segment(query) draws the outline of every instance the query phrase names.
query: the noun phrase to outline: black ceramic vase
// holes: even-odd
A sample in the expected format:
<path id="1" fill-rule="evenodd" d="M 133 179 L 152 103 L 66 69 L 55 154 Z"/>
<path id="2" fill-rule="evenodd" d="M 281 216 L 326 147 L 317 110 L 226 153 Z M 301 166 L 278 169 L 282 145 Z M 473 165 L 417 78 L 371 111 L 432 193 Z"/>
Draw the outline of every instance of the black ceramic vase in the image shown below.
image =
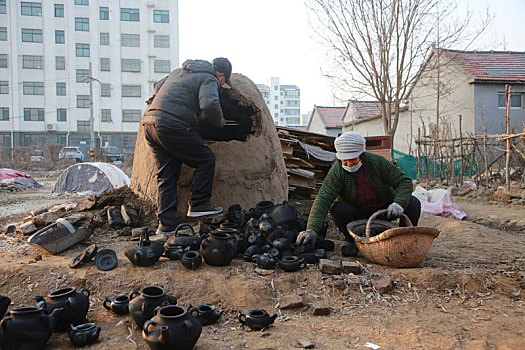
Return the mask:
<path id="1" fill-rule="evenodd" d="M 57 319 L 62 311 L 61 309 L 56 309 L 48 316 L 42 308 L 29 307 L 13 308 L 7 316 L 3 318 L 0 324 L 0 349 L 5 350 L 35 350 L 44 349 L 55 328 Z"/>
<path id="2" fill-rule="evenodd" d="M 164 247 L 160 243 L 156 242 L 151 242 L 146 236 L 142 235 L 138 245 L 129 245 L 123 254 L 130 260 L 133 265 L 140 266 L 150 266 L 156 263 L 164 252 Z"/>
<path id="3" fill-rule="evenodd" d="M 212 266 L 224 266 L 229 265 L 232 260 L 237 254 L 237 250 L 235 240 L 236 239 L 226 233 L 219 231 L 211 231 L 201 243 L 201 253 L 206 263 Z"/>
<path id="4" fill-rule="evenodd" d="M 202 331 L 202 324 L 182 307 L 174 305 L 161 307 L 158 311 L 156 315 L 151 319 L 145 322 L 142 335 L 152 350 L 188 350 L 193 349 Z"/>
<path id="5" fill-rule="evenodd" d="M 259 331 L 267 327 L 275 321 L 277 314 L 271 316 L 263 309 L 252 309 L 246 315 L 241 311 L 239 312 L 238 319 L 242 324 L 252 329 L 252 330 Z"/>
<path id="6" fill-rule="evenodd" d="M 189 309 L 190 314 L 195 317 L 200 321 L 202 325 L 209 325 L 214 323 L 220 318 L 223 313 L 223 310 L 219 311 L 211 304 L 201 304 L 195 307 Z"/>
<path id="7" fill-rule="evenodd" d="M 116 314 L 121 315 L 128 314 L 129 312 L 129 295 L 125 293 L 123 293 L 116 296 L 112 299 L 106 297 L 103 303 L 104 308 L 113 312 Z"/>
<path id="8" fill-rule="evenodd" d="M 69 329 L 68 334 L 71 341 L 75 346 L 82 347 L 94 344 L 98 338 L 100 334 L 101 328 L 96 326 L 94 323 L 87 323 L 76 326 L 71 325 L 70 331 Z"/>
<path id="9" fill-rule="evenodd" d="M 163 288 L 159 286 L 148 286 L 143 288 L 140 292 L 135 290 L 130 293 L 129 298 L 129 311 L 134 321 L 137 325 L 139 329 L 142 329 L 145 321 L 151 319 L 155 314 L 155 309 L 160 306 L 172 305 L 176 305 L 177 299 L 172 296 L 168 296 Z"/>
<path id="10" fill-rule="evenodd" d="M 37 295 L 35 298 L 39 303 L 39 307 L 43 307 L 47 314 L 51 314 L 54 310 L 60 308 L 64 310 L 57 316 L 57 320 L 55 332 L 64 332 L 68 330 L 71 324 L 76 325 L 81 324 L 86 322 L 86 318 L 90 304 L 89 301 L 90 290 L 83 287 L 79 293 L 73 288 L 65 288 L 53 292 L 48 295 L 49 301 L 45 301 L 43 297 Z"/>

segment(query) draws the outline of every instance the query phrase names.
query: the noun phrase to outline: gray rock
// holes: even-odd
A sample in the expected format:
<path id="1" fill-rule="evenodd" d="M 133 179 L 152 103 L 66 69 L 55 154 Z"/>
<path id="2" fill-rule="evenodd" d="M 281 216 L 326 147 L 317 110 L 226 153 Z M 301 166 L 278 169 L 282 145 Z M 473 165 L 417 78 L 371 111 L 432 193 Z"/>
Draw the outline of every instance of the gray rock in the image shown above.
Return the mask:
<path id="1" fill-rule="evenodd" d="M 312 315 L 319 316 L 323 316 L 330 315 L 331 313 L 331 309 L 329 304 L 325 301 L 316 301 L 312 306 Z"/>
<path id="2" fill-rule="evenodd" d="M 85 217 L 83 214 L 79 213 L 75 213 L 63 218 L 73 225 L 75 225 L 80 221 L 86 218 Z"/>
<path id="3" fill-rule="evenodd" d="M 343 261 L 342 264 L 342 271 L 345 273 L 351 273 L 355 275 L 357 275 L 361 274 L 361 266 L 359 263 L 350 261 Z"/>
<path id="4" fill-rule="evenodd" d="M 386 293 L 392 290 L 394 286 L 394 281 L 390 276 L 386 275 L 383 275 L 375 277 L 371 280 L 373 286 L 380 294 Z"/>
<path id="5" fill-rule="evenodd" d="M 18 229 L 22 234 L 27 235 L 28 235 L 38 230 L 37 229 L 37 228 L 32 221 L 27 221 L 29 222 L 25 222 L 20 225 L 19 225 Z"/>
<path id="6" fill-rule="evenodd" d="M 306 349 L 310 349 L 315 348 L 315 344 L 314 343 L 307 340 L 300 340 L 299 342 L 299 346 L 302 348 Z"/>
<path id="7" fill-rule="evenodd" d="M 341 272 L 341 264 L 340 262 L 336 262 L 332 260 L 326 259 L 320 259 L 319 262 L 319 268 L 322 273 L 331 274 L 340 274 Z"/>
<path id="8" fill-rule="evenodd" d="M 290 309 L 299 308 L 304 306 L 303 298 L 301 296 L 293 294 L 292 294 L 282 297 L 279 301 L 280 309 Z"/>
<path id="9" fill-rule="evenodd" d="M 48 211 L 34 217 L 33 219 L 34 223 L 38 225 L 39 226 L 45 226 L 49 225 L 53 223 L 59 218 L 63 215 L 63 211 L 58 211 L 54 210 L 56 211 Z"/>

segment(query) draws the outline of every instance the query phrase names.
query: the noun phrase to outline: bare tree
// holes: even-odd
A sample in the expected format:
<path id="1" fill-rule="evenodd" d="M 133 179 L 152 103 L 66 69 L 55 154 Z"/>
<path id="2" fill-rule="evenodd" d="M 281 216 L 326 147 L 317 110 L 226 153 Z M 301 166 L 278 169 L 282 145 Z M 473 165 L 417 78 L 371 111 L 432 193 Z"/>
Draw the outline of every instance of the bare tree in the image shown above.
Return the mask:
<path id="1" fill-rule="evenodd" d="M 307 5 L 310 10 L 312 27 L 322 43 L 328 47 L 332 66 L 326 76 L 333 79 L 339 88 L 358 96 L 368 96 L 380 102 L 380 107 L 384 132 L 392 137 L 393 142 L 398 123 L 400 110 L 420 67 L 433 44 L 444 47 L 466 49 L 484 30 L 491 19 L 488 13 L 480 20 L 478 28 L 471 25 L 472 14 L 468 10 L 459 15 L 455 0 L 307 0 Z"/>

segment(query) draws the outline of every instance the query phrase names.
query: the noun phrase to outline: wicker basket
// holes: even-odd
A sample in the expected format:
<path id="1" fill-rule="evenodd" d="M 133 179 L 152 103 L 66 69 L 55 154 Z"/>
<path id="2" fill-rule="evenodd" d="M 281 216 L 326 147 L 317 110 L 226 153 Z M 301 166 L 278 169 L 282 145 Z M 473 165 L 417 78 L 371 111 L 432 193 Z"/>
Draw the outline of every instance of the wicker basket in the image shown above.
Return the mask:
<path id="1" fill-rule="evenodd" d="M 439 235 L 439 231 L 435 228 L 427 227 L 414 227 L 407 216 L 403 214 L 408 227 L 402 227 L 388 228 L 383 224 L 384 231 L 375 236 L 371 237 L 371 232 L 373 228 L 380 229 L 378 224 L 374 224 L 374 219 L 379 215 L 386 213 L 388 210 L 380 210 L 372 215 L 366 223 L 365 238 L 351 230 L 355 230 L 355 223 L 348 223 L 347 228 L 349 233 L 355 241 L 360 253 L 367 259 L 378 264 L 395 267 L 415 267 L 419 266 L 426 256 L 431 246 L 434 239 Z"/>

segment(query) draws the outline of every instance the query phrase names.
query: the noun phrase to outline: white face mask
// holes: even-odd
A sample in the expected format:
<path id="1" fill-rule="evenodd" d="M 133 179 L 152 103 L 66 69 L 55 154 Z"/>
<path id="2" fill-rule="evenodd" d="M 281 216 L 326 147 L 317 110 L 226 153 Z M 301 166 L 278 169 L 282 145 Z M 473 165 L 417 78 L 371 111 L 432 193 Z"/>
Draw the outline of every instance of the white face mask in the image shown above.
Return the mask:
<path id="1" fill-rule="evenodd" d="M 357 172 L 360 168 L 362 166 L 362 162 L 359 162 L 357 165 L 350 167 L 342 165 L 343 169 L 346 171 L 351 172 L 349 173 Z"/>

